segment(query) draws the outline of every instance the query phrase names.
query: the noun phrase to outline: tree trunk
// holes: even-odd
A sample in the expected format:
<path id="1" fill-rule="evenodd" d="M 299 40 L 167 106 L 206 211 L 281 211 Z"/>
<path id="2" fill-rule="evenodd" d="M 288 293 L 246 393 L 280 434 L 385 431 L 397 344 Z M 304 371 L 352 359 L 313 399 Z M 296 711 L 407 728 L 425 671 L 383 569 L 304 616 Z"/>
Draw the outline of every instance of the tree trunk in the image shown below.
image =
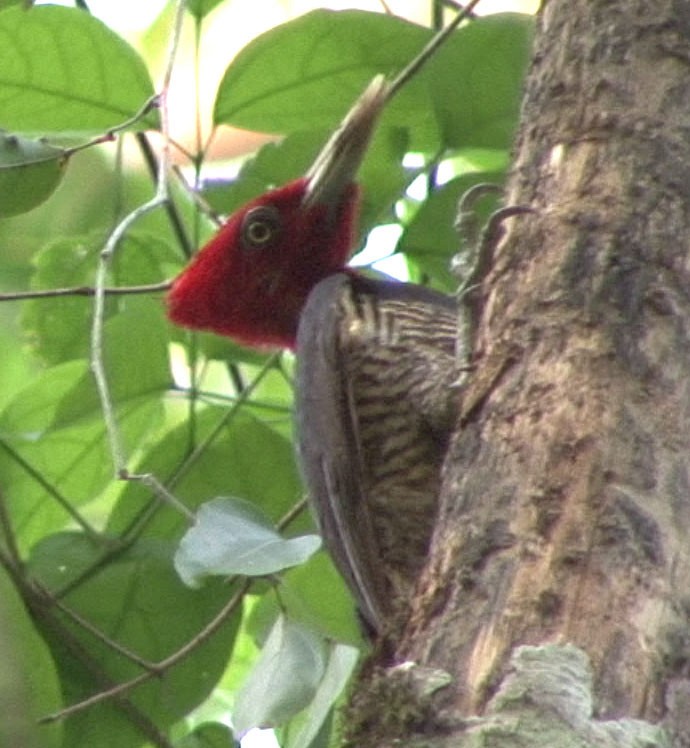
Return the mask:
<path id="1" fill-rule="evenodd" d="M 462 394 L 462 418 L 447 458 L 441 508 L 428 567 L 396 659 L 416 664 L 382 672 L 370 667 L 353 705 L 358 745 L 455 746 L 475 745 L 690 746 L 690 262 L 690 1 L 681 0 L 550 0 L 541 11 L 506 204 L 528 205 L 536 212 L 510 219 L 484 286 L 473 372 Z M 378 711 L 394 712 L 385 725 L 374 717 Z"/>

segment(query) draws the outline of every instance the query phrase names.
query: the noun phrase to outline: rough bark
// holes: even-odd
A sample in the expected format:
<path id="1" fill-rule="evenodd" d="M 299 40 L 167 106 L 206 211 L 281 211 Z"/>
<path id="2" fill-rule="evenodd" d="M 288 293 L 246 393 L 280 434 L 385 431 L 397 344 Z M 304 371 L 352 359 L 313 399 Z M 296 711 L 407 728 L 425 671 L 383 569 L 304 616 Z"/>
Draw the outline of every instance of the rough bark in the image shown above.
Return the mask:
<path id="1" fill-rule="evenodd" d="M 553 737 L 549 744 L 518 736 L 492 745 L 665 745 L 666 738 L 652 725 L 663 725 L 673 747 L 690 745 L 690 315 L 690 2 L 685 0 L 550 0 L 540 14 L 532 67 L 529 73 L 507 204 L 529 205 L 536 213 L 511 219 L 485 286 L 473 374 L 463 394 L 462 418 L 447 459 L 441 510 L 429 562 L 397 660 L 415 662 L 414 676 L 371 670 L 362 691 L 370 703 L 406 689 L 419 709 L 404 705 L 388 728 L 365 717 L 359 727 L 358 745 L 384 747 L 404 735 L 405 746 L 487 745 L 471 735 L 478 717 L 491 719 L 517 674 L 522 657 L 545 657 L 564 680 L 545 677 L 536 697 L 510 701 L 530 723 L 538 706 L 549 715 L 564 715 L 543 694 L 568 680 L 564 657 L 583 666 L 574 692 L 589 694 L 585 660 L 591 664 L 593 715 L 634 731 L 629 740 L 616 733 L 609 743 L 586 731 Z M 575 722 L 566 717 L 558 723 L 569 730 Z M 574 701 L 574 714 L 586 714 Z"/>

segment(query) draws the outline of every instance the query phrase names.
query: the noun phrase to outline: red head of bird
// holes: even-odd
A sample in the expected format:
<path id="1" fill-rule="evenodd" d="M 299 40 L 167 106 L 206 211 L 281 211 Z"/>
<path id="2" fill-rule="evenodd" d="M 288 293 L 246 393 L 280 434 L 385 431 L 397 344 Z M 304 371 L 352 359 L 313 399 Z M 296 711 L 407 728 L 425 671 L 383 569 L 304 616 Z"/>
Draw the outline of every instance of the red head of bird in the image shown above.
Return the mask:
<path id="1" fill-rule="evenodd" d="M 365 153 L 378 116 L 388 97 L 388 86 L 381 76 L 373 80 L 324 147 L 305 176 L 255 199 L 233 214 L 173 283 L 168 299 L 168 314 L 172 321 L 183 326 L 214 331 L 248 345 L 294 347 L 300 313 L 312 288 L 322 279 L 343 269 L 352 249 L 359 205 L 359 191 L 353 179 Z"/>

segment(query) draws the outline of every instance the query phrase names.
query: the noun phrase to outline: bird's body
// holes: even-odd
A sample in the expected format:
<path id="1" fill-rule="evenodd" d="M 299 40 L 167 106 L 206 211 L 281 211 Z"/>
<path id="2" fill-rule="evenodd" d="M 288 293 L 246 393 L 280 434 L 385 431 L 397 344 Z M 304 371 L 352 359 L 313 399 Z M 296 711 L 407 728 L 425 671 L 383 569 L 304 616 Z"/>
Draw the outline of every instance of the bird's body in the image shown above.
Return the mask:
<path id="1" fill-rule="evenodd" d="M 325 542 L 357 598 L 363 617 L 372 629 L 381 631 L 403 601 L 408 601 L 425 558 L 436 513 L 441 463 L 454 414 L 454 358 L 457 317 L 453 299 L 416 285 L 370 279 L 338 273 L 319 283 L 310 295 L 301 318 L 297 341 L 297 372 L 296 405 L 300 457 L 305 480 L 315 498 L 315 511 Z"/>
<path id="2" fill-rule="evenodd" d="M 384 80 L 375 78 L 318 157 L 306 177 L 261 196 L 233 214 L 173 284 L 168 300 L 170 318 L 179 325 L 215 331 L 249 345 L 295 348 L 298 362 L 296 409 L 302 469 L 325 543 L 358 601 L 365 620 L 374 632 L 385 632 L 400 600 L 409 598 L 426 553 L 436 512 L 440 467 L 454 413 L 456 308 L 454 299 L 415 285 L 368 279 L 345 267 L 353 242 L 360 193 L 353 180 L 377 118 L 390 92 Z"/>

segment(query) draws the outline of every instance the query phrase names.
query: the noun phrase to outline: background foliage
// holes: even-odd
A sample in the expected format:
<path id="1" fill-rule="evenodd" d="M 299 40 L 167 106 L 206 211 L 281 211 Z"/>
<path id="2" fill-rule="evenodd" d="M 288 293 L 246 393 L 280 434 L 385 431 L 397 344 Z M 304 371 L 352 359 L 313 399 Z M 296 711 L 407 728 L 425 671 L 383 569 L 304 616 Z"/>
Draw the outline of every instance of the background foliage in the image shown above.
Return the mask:
<path id="1" fill-rule="evenodd" d="M 283 746 L 328 746 L 337 734 L 334 707 L 363 647 L 350 597 L 315 538 L 311 520 L 300 504 L 302 492 L 291 445 L 291 360 L 287 354 L 258 354 L 212 336 L 192 334 L 169 326 L 160 295 L 110 295 L 105 306 L 103 359 L 130 471 L 155 475 L 188 511 L 157 497 L 145 483 L 115 480 L 111 447 L 90 369 L 92 302 L 87 296 L 53 296 L 0 303 L 0 651 L 6 664 L 0 677 L 0 745 L 37 746 L 227 746 L 253 725 L 276 725 Z M 0 15 L 0 288 L 5 292 L 93 285 L 99 253 L 120 219 L 153 194 L 152 176 L 122 154 L 151 149 L 147 131 L 160 127 L 157 110 L 144 107 L 156 90 L 147 64 L 137 51 L 84 9 L 1 2 Z M 362 244 L 375 226 L 396 225 L 410 278 L 452 291 L 456 284 L 447 267 L 459 244 L 452 226 L 458 196 L 474 183 L 503 179 L 529 46 L 530 19 L 505 13 L 475 21 L 461 29 L 389 107 L 363 168 Z M 430 31 L 393 17 L 370 13 L 316 11 L 258 37 L 230 63 L 217 93 L 213 122 L 284 136 L 260 150 L 231 181 L 197 182 L 202 196 L 223 215 L 269 187 L 301 174 L 340 118 L 374 74 L 399 71 L 430 37 Z M 171 176 L 171 206 L 138 219 L 119 245 L 107 285 L 127 287 L 171 278 L 214 227 L 179 180 Z M 140 684 L 55 721 L 35 722 L 132 679 Z M 212 23 L 217 1 L 189 0 L 186 24 Z M 191 182 L 203 176 L 204 148 L 188 157 Z M 114 146 L 81 147 L 125 124 Z M 201 507 L 198 523 L 190 529 L 190 516 Z"/>

